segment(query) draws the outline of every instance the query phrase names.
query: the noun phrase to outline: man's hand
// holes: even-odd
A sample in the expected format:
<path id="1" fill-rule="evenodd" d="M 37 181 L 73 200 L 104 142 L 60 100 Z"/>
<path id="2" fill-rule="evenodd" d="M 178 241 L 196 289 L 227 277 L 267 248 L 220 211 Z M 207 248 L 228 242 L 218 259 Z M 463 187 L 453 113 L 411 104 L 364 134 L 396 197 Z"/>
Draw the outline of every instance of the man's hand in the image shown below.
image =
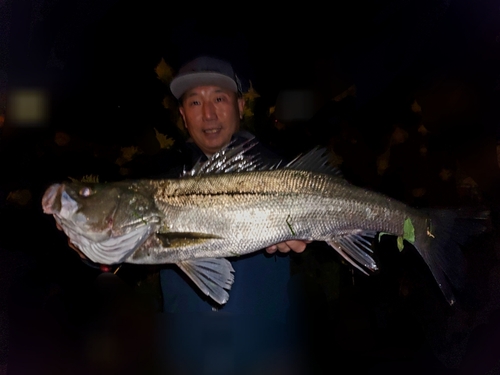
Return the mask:
<path id="1" fill-rule="evenodd" d="M 283 253 L 287 253 L 291 251 L 298 253 L 302 253 L 306 248 L 307 244 L 312 242 L 313 241 L 297 240 L 290 240 L 273 245 L 266 248 L 266 252 L 270 254 L 272 254 L 278 251 Z"/>

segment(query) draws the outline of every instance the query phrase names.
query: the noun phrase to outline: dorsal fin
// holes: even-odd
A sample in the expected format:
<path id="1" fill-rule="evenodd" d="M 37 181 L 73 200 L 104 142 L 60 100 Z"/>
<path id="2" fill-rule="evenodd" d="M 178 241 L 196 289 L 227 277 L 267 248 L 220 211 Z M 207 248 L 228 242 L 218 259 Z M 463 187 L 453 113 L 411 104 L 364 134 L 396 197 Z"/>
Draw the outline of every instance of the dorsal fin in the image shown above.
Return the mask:
<path id="1" fill-rule="evenodd" d="M 282 168 L 288 169 L 299 170 L 305 170 L 313 172 L 323 173 L 336 175 L 341 176 L 342 175 L 339 169 L 332 166 L 329 162 L 329 154 L 326 148 L 321 148 L 318 146 L 305 154 L 301 154 L 289 163 Z"/>
<path id="2" fill-rule="evenodd" d="M 247 152 L 258 144 L 254 137 L 253 137 L 236 146 L 232 147 L 234 141 L 223 149 L 211 156 L 208 160 L 203 162 L 199 160 L 190 171 L 184 171 L 181 177 L 194 176 L 202 174 L 239 172 L 270 169 L 270 166 L 262 160 L 258 154 L 254 155 L 249 155 Z"/>
<path id="3" fill-rule="evenodd" d="M 224 173 L 264 170 L 286 169 L 303 170 L 321 173 L 331 174 L 341 176 L 341 171 L 330 165 L 328 151 L 324 148 L 317 147 L 306 153 L 298 156 L 288 164 L 282 166 L 282 161 L 272 165 L 262 159 L 259 154 L 250 155 L 248 152 L 259 143 L 253 137 L 234 147 L 234 141 L 223 149 L 211 156 L 208 160 L 204 161 L 199 160 L 191 170 L 183 172 L 181 177 L 195 176 L 203 174 Z"/>

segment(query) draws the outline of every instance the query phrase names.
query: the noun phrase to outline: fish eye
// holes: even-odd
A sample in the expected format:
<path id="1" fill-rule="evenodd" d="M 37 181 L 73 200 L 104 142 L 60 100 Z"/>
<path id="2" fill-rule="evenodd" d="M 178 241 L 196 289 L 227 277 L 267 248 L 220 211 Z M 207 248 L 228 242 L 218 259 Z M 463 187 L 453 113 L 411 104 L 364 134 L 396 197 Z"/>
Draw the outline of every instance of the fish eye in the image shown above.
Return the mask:
<path id="1" fill-rule="evenodd" d="M 84 187 L 80 189 L 79 194 L 80 196 L 87 197 L 93 194 L 91 187 Z"/>

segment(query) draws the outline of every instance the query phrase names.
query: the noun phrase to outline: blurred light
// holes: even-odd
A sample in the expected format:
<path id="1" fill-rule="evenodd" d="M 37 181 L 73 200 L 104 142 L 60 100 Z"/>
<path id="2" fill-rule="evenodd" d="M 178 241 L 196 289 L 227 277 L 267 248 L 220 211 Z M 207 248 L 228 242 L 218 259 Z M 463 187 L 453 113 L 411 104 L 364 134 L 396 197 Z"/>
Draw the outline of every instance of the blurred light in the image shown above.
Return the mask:
<path id="1" fill-rule="evenodd" d="M 12 126 L 23 127 L 27 127 L 42 126 L 46 124 L 49 112 L 48 107 L 49 100 L 48 95 L 43 89 L 34 88 L 28 89 L 24 88 L 22 89 L 13 89 L 8 93 L 7 104 L 7 112 L 6 112 L 8 124 Z"/>
<path id="2" fill-rule="evenodd" d="M 313 90 L 283 90 L 278 95 L 276 102 L 275 110 L 274 114 L 277 119 L 282 122 L 305 121 L 311 119 L 320 107 L 321 103 L 319 96 Z"/>

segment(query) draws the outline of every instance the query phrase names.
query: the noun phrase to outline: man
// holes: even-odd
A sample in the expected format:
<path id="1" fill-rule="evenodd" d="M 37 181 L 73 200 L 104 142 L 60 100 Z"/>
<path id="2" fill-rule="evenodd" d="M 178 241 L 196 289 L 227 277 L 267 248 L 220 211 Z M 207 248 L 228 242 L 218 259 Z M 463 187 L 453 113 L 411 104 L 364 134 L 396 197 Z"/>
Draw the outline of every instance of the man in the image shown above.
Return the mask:
<path id="1" fill-rule="evenodd" d="M 245 101 L 242 96 L 241 85 L 231 65 L 224 61 L 208 57 L 201 57 L 192 61 L 181 68 L 178 76 L 170 83 L 171 91 L 179 101 L 179 110 L 192 142 L 208 157 L 227 146 L 235 134 L 239 131 L 240 121 L 243 116 Z M 305 241 L 288 241 L 266 248 L 267 252 L 273 254 L 276 250 L 285 253 L 291 250 L 300 253 L 305 249 L 306 245 Z"/>
<path id="2" fill-rule="evenodd" d="M 204 363 L 196 371 L 208 371 L 211 365 L 216 373 L 223 374 L 222 365 L 234 354 L 239 364 L 244 357 L 250 358 L 258 353 L 257 347 L 279 342 L 283 344 L 287 340 L 283 330 L 289 320 L 289 315 L 294 294 L 290 281 L 289 257 L 283 254 L 291 251 L 301 253 L 306 247 L 306 241 L 286 241 L 269 247 L 263 251 L 230 260 L 235 270 L 235 280 L 230 292 L 229 301 L 223 306 L 216 305 L 198 291 L 185 276 L 174 267 L 167 267 L 160 272 L 160 279 L 164 301 L 164 312 L 171 315 L 175 323 L 170 326 L 170 347 L 176 346 L 176 362 L 189 361 L 195 350 L 197 337 L 205 337 L 208 341 L 199 349 L 203 351 L 210 347 L 214 349 L 213 334 L 201 333 L 216 325 L 228 334 L 218 342 L 220 355 L 199 354 L 197 358 Z M 232 140 L 236 145 L 250 138 L 249 133 L 238 131 L 243 114 L 245 102 L 242 96 L 241 84 L 230 63 L 210 57 L 202 56 L 184 65 L 170 84 L 170 89 L 179 102 L 179 110 L 190 137 L 182 151 L 183 158 L 192 164 L 200 158 L 204 160 L 228 145 Z M 269 160 L 278 161 L 278 157 L 265 148 L 262 144 L 258 144 L 252 151 Z M 186 339 L 186 326 L 192 335 L 192 340 Z M 234 350 L 247 351 L 247 355 L 236 355 Z M 184 344 L 185 350 L 178 348 Z M 175 329 L 180 330 L 176 337 Z M 235 370 L 227 369 L 228 373 Z"/>

